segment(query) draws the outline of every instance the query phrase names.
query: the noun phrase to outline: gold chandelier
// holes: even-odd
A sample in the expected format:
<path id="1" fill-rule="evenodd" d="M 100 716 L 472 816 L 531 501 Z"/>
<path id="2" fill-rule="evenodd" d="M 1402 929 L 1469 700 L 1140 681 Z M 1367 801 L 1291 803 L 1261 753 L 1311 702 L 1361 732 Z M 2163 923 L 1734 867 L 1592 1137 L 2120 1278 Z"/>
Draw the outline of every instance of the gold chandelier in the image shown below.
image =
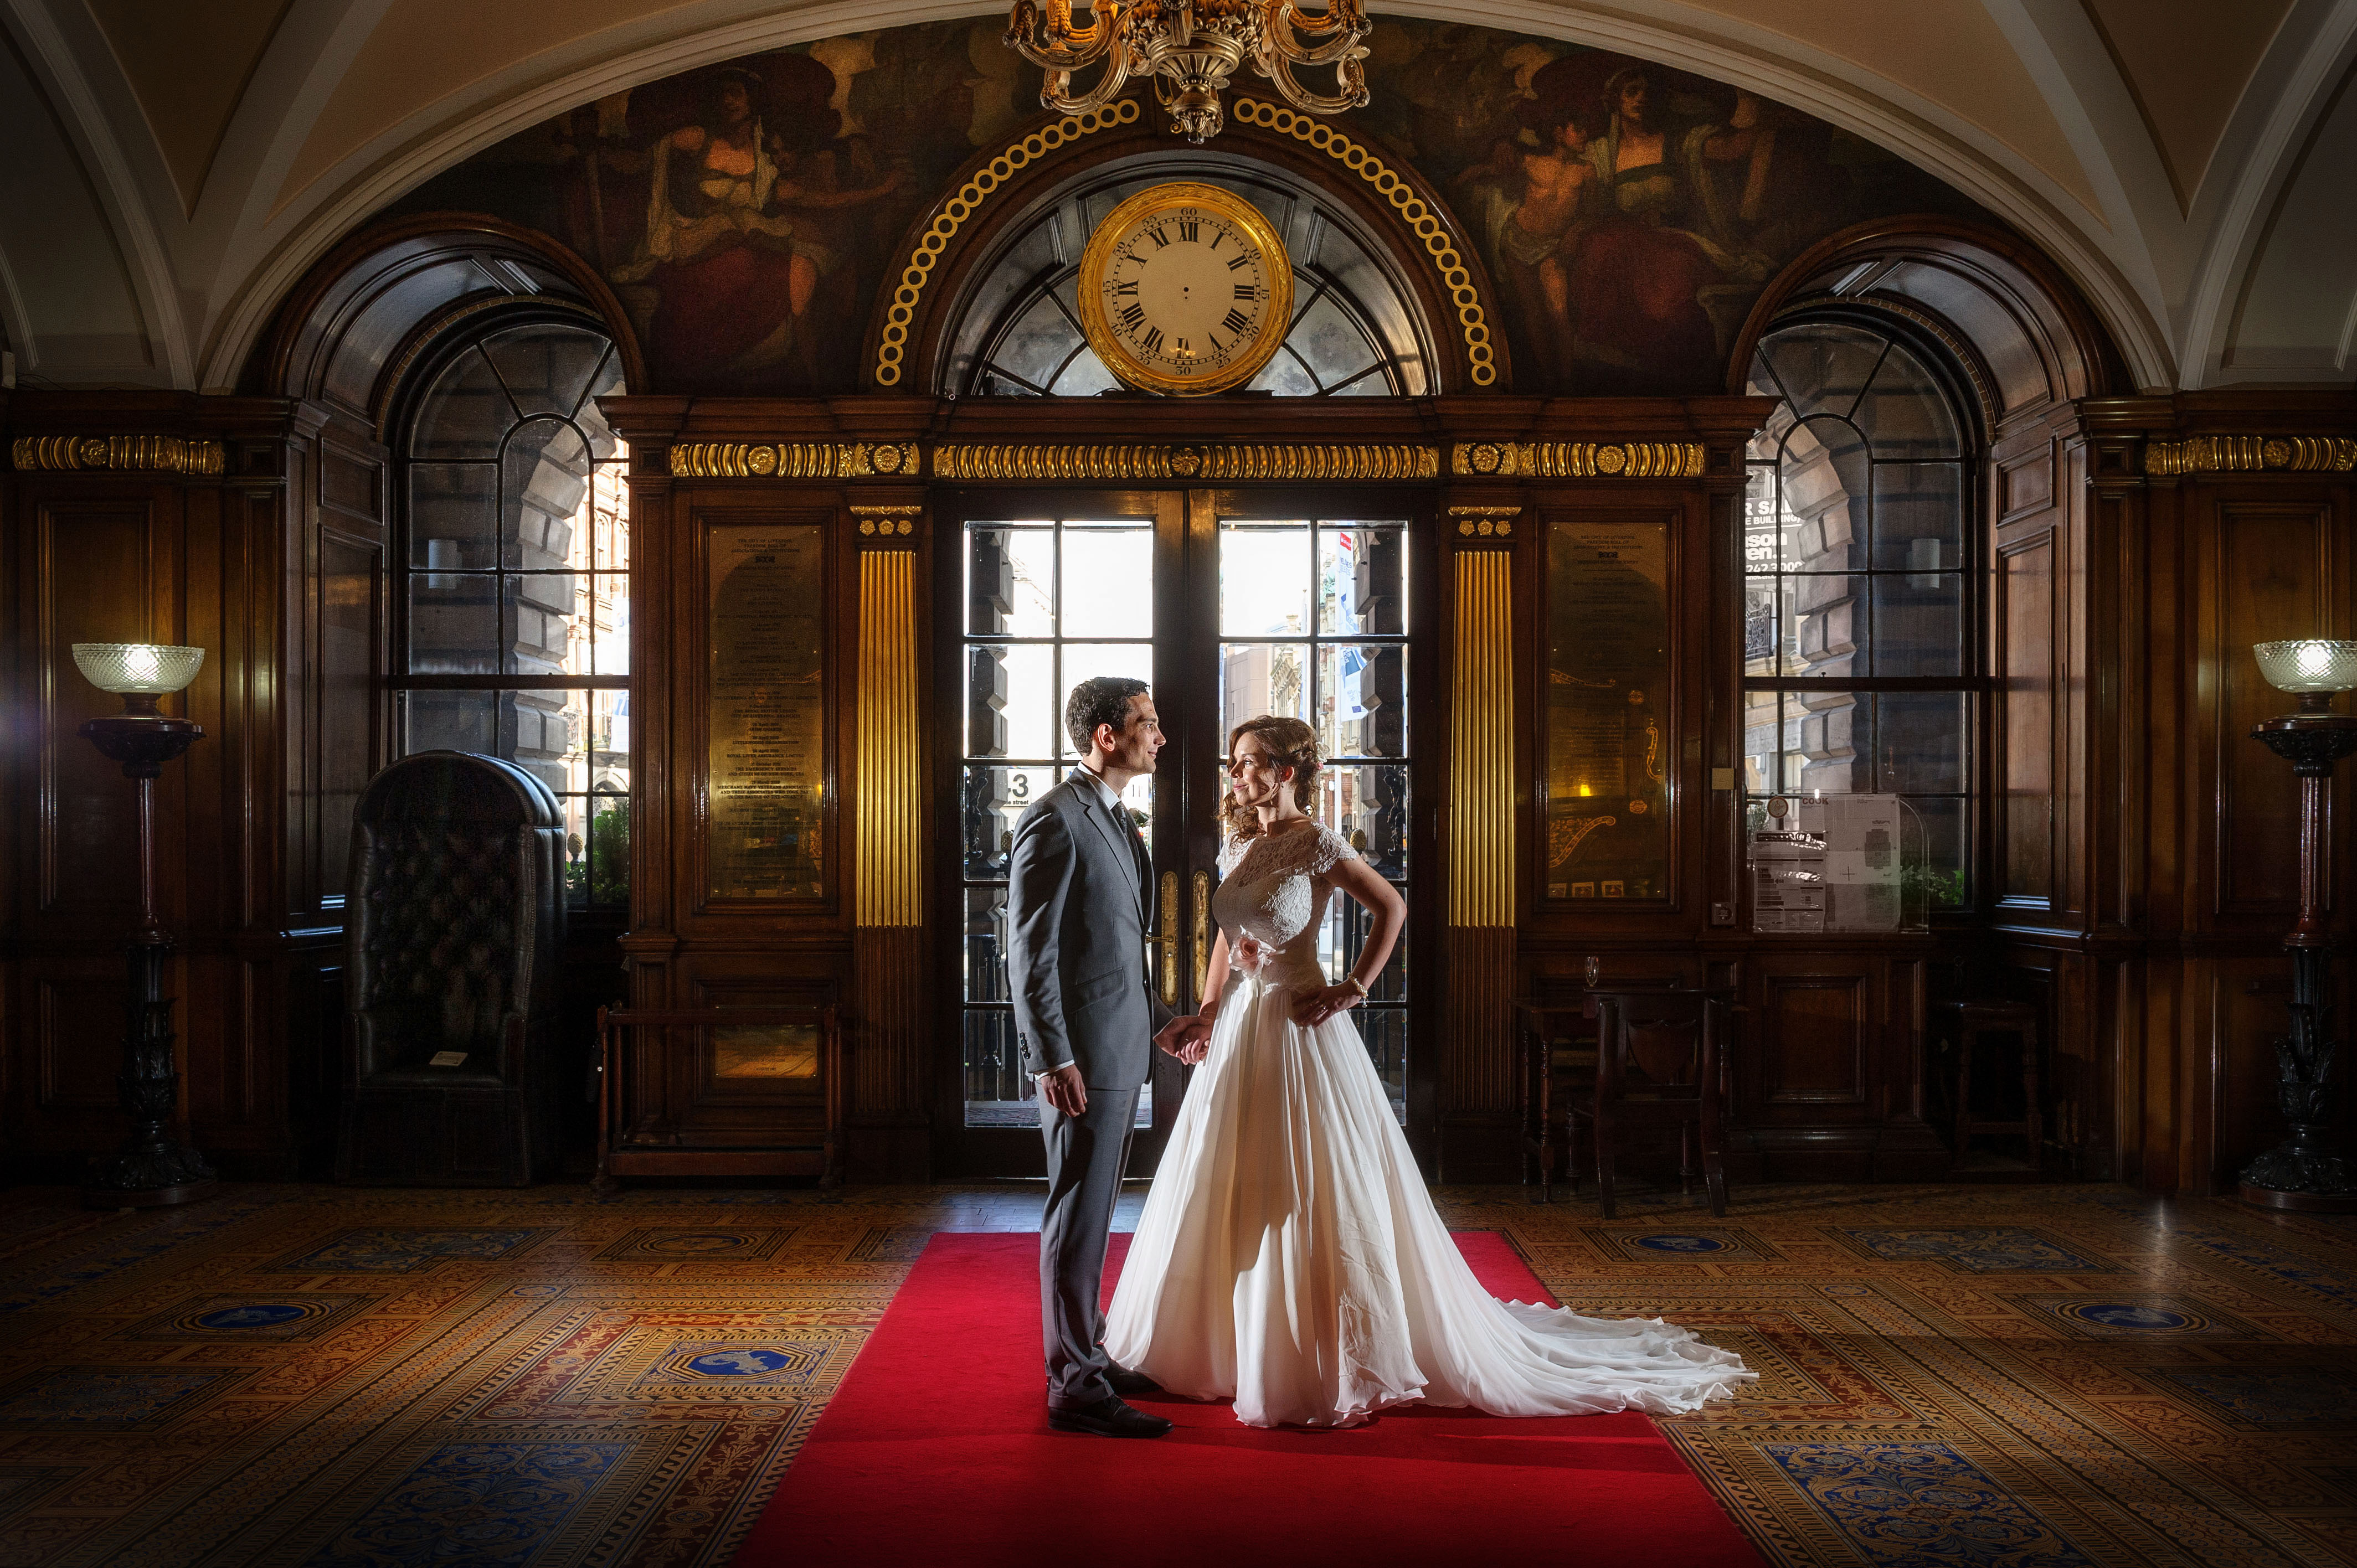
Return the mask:
<path id="1" fill-rule="evenodd" d="M 1153 77 L 1159 101 L 1171 114 L 1171 130 L 1200 145 L 1222 128 L 1222 91 L 1247 60 L 1294 108 L 1325 116 L 1364 105 L 1369 98 L 1361 62 L 1368 52 L 1362 42 L 1371 27 L 1358 0 L 1326 0 L 1322 6 L 1306 8 L 1290 0 L 1095 0 L 1088 25 L 1074 25 L 1072 0 L 1015 1 L 1006 41 L 1027 59 L 1046 69 L 1041 102 L 1070 115 L 1086 114 L 1113 100 L 1132 77 Z M 1333 69 L 1337 91 L 1331 96 L 1310 91 L 1294 75 L 1302 67 Z M 1075 94 L 1072 74 L 1098 65 L 1103 69 L 1092 90 Z"/>

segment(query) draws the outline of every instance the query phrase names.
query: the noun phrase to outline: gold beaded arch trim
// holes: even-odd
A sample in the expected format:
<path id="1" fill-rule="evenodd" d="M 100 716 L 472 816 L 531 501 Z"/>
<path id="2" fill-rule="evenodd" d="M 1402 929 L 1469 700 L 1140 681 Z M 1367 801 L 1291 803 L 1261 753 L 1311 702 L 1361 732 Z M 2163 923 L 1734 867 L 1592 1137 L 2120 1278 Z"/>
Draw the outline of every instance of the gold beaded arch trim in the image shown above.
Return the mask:
<path id="1" fill-rule="evenodd" d="M 894 387 L 901 381 L 909 330 L 931 273 L 965 220 L 974 215 L 998 187 L 1028 164 L 1073 140 L 1137 120 L 1141 110 L 1137 99 L 1125 98 L 1081 116 L 1057 120 L 1009 145 L 968 179 L 941 209 L 912 251 L 893 294 L 877 350 L 874 378 L 878 386 Z"/>
<path id="2" fill-rule="evenodd" d="M 1364 146 L 1324 122 L 1248 97 L 1240 97 L 1232 108 L 1234 119 L 1294 137 L 1341 163 L 1382 194 L 1421 242 L 1454 306 L 1475 386 L 1489 387 L 1498 376 L 1491 331 L 1470 274 L 1438 218 L 1410 184 Z M 1054 122 L 1007 145 L 946 201 L 909 256 L 888 310 L 877 351 L 873 379 L 882 388 L 900 383 L 910 329 L 931 273 L 962 226 L 1004 182 L 1030 163 L 1081 137 L 1138 119 L 1138 100 L 1127 97 L 1087 114 Z"/>
<path id="3" fill-rule="evenodd" d="M 1395 209 L 1422 243 L 1455 307 L 1470 367 L 1469 378 L 1476 386 L 1488 387 L 1496 381 L 1497 368 L 1486 315 L 1471 276 L 1439 217 L 1407 181 L 1363 145 L 1321 120 L 1249 97 L 1239 97 L 1232 109 L 1233 119 L 1288 135 L 1337 160 L 1369 184 Z"/>

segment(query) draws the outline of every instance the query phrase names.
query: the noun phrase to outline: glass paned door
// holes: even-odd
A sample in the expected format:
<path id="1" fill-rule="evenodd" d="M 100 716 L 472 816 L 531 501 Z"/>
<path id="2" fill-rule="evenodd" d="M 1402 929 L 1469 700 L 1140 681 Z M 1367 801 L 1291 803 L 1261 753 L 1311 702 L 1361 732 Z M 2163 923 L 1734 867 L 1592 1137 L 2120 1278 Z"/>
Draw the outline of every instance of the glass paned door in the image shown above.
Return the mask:
<path id="1" fill-rule="evenodd" d="M 1154 595 L 1158 551 L 1154 516 L 1067 516 L 973 518 L 963 526 L 963 752 L 959 814 L 962 825 L 963 1122 L 967 1127 L 1038 1127 L 1037 1101 L 1021 1060 L 1006 974 L 1008 860 L 1016 824 L 1025 811 L 1073 768 L 1079 755 L 1063 722 L 1066 698 L 1074 683 L 1097 675 L 1130 676 L 1156 685 Z M 1132 780 L 1122 803 L 1153 846 L 1156 775 Z M 1152 1082 L 1139 1099 L 1137 1126 L 1155 1124 Z"/>
<path id="2" fill-rule="evenodd" d="M 1406 894 L 1410 778 L 1407 621 L 1408 531 L 1403 520 L 1367 521 L 1322 518 L 1270 521 L 1222 515 L 1217 527 L 1220 719 L 1215 745 L 1222 753 L 1235 725 L 1263 714 L 1297 717 L 1311 725 L 1325 763 L 1313 811 Z M 1368 999 L 1350 1016 L 1368 1045 L 1399 1122 L 1405 1123 L 1407 1087 L 1407 942 L 1400 941 Z M 1318 948 L 1329 979 L 1337 983 L 1359 961 L 1372 921 L 1355 901 L 1338 895 L 1330 903 Z"/>
<path id="3" fill-rule="evenodd" d="M 1348 493 L 1264 492 L 965 493 L 940 511 L 958 557 L 939 580 L 957 616 L 940 666 L 946 710 L 938 735 L 957 802 L 940 929 L 956 932 L 956 993 L 943 1018 L 955 1036 L 954 1090 L 944 1087 L 942 1168 L 963 1174 L 1033 1175 L 1042 1165 L 1036 1096 L 1022 1063 L 1006 972 L 1008 860 L 1017 821 L 1079 760 L 1062 714 L 1071 687 L 1092 674 L 1132 675 L 1149 682 L 1167 740 L 1155 774 L 1131 782 L 1124 801 L 1150 846 L 1156 883 L 1148 970 L 1157 994 L 1190 1012 L 1211 943 L 1227 734 L 1241 719 L 1275 712 L 1311 724 L 1327 760 L 1313 810 L 1405 895 L 1411 873 L 1411 530 L 1405 510 L 1352 506 Z M 1402 940 L 1365 1003 L 1351 1014 L 1402 1122 L 1412 1101 L 1410 941 Z M 1182 1096 L 1187 1071 L 1158 1053 L 1137 1116 L 1130 1174 L 1150 1175 Z M 1336 983 L 1358 962 L 1372 921 L 1351 899 L 1336 897 L 1318 936 L 1321 960 Z"/>

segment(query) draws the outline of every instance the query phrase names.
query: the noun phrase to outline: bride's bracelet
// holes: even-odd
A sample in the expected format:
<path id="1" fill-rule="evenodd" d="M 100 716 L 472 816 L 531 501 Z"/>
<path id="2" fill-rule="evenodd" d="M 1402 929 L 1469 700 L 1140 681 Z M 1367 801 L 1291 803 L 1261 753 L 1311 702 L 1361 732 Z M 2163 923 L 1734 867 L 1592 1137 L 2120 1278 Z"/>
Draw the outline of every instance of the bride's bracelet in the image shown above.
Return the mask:
<path id="1" fill-rule="evenodd" d="M 1354 990 L 1362 1000 L 1371 995 L 1370 986 L 1357 978 L 1355 974 L 1346 974 L 1343 983 Z"/>

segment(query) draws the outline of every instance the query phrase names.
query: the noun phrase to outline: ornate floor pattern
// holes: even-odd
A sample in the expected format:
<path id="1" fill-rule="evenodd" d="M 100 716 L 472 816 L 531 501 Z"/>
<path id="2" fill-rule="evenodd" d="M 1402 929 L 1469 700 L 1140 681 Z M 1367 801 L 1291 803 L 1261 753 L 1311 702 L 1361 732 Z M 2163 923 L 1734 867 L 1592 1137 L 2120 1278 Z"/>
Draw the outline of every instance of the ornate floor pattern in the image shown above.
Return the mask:
<path id="1" fill-rule="evenodd" d="M 1038 1188 L 1004 1185 L 817 1192 L 633 1192 L 604 1201 L 576 1187 L 451 1193 L 250 1186 L 182 1212 L 90 1216 L 59 1193 L 20 1190 L 0 1198 L 0 1564 L 238 1568 L 565 1567 L 725 1564 L 932 1230 L 1035 1229 Z M 1591 1198 L 1531 1206 L 1518 1188 L 1447 1188 L 1449 1224 L 1504 1231 L 1566 1305 L 1595 1316 L 1667 1315 L 1743 1355 L 1763 1376 L 1737 1403 L 1663 1426 L 1772 1563 L 2033 1568 L 2357 1563 L 2357 1221 L 2258 1214 L 2224 1202 L 2154 1203 L 2117 1187 L 1776 1187 L 1741 1189 L 1724 1220 L 1677 1195 L 1624 1197 L 1621 1220 L 1603 1224 Z"/>

